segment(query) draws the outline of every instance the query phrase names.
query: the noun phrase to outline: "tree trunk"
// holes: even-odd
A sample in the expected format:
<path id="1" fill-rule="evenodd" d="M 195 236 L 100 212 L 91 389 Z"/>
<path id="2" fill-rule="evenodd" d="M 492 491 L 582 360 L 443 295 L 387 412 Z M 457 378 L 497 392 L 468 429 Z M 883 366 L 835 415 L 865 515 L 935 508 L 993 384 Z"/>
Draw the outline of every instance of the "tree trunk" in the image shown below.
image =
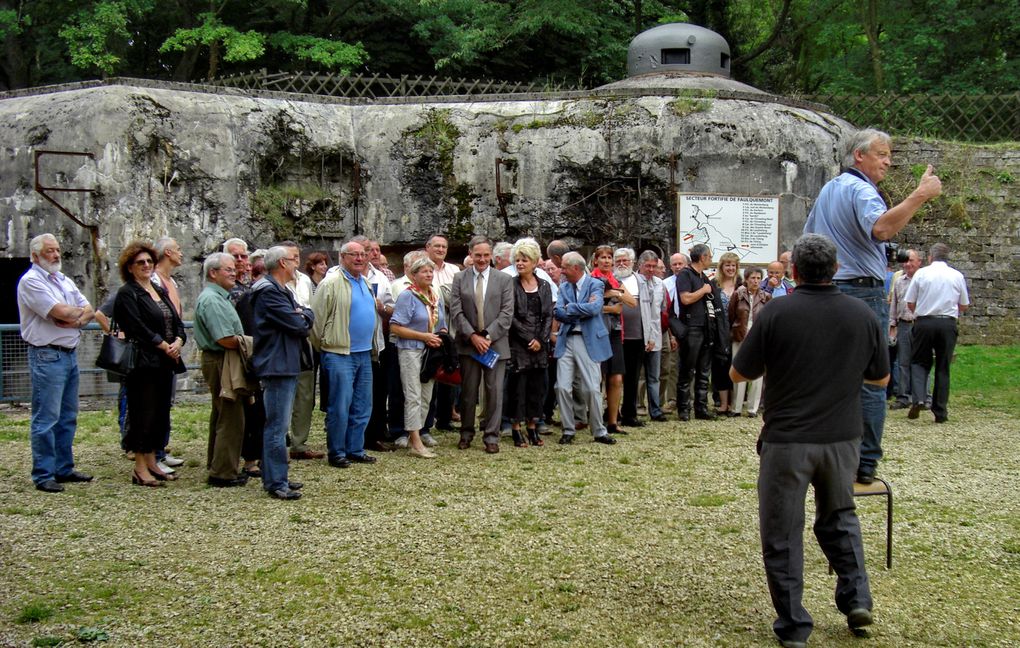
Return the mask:
<path id="1" fill-rule="evenodd" d="M 862 23 L 869 46 L 869 54 L 871 62 L 874 80 L 874 89 L 878 92 L 885 91 L 881 46 L 879 41 L 880 29 L 878 10 L 878 0 L 862 0 L 861 7 Z"/>
<path id="2" fill-rule="evenodd" d="M 218 71 L 219 51 L 220 46 L 218 41 L 215 41 L 209 44 L 210 52 L 210 56 L 207 80 L 212 81 L 215 77 Z"/>

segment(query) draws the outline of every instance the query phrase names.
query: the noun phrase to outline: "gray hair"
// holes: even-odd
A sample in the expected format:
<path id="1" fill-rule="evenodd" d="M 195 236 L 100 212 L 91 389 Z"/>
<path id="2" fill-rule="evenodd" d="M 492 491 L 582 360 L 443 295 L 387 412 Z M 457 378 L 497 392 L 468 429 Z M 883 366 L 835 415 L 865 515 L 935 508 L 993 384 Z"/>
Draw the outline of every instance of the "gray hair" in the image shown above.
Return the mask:
<path id="1" fill-rule="evenodd" d="M 572 251 L 564 254 L 562 258 L 562 266 L 578 266 L 586 269 L 586 262 L 583 256 L 577 252 Z"/>
<path id="2" fill-rule="evenodd" d="M 424 268 L 428 268 L 435 269 L 435 263 L 430 260 L 427 255 L 423 255 L 414 259 L 413 259 L 409 265 L 407 273 L 411 276 L 415 275 Z"/>
<path id="3" fill-rule="evenodd" d="M 949 260 L 950 249 L 948 245 L 941 242 L 939 242 L 932 245 L 929 252 L 930 259 L 933 261 L 940 261 L 945 262 Z"/>
<path id="4" fill-rule="evenodd" d="M 267 272 L 272 272 L 279 266 L 280 262 L 288 253 L 288 248 L 284 246 L 272 246 L 266 253 L 264 260 Z"/>
<path id="5" fill-rule="evenodd" d="M 847 150 L 844 159 L 844 168 L 851 168 L 855 165 L 854 153 L 858 151 L 866 154 L 869 150 L 871 145 L 876 141 L 889 145 L 891 145 L 891 136 L 884 132 L 873 128 L 867 128 L 858 131 L 851 137 L 847 145 Z"/>
<path id="6" fill-rule="evenodd" d="M 642 265 L 648 261 L 654 260 L 656 261 L 660 260 L 658 254 L 652 250 L 644 250 L 638 258 L 638 263 Z"/>
<path id="7" fill-rule="evenodd" d="M 248 246 L 246 242 L 242 239 L 238 238 L 231 238 L 224 242 L 222 249 L 223 252 L 228 252 L 228 247 L 235 245 L 239 245 L 243 247 L 246 254 L 248 251 Z"/>
<path id="8" fill-rule="evenodd" d="M 475 246 L 482 244 L 486 244 L 491 246 L 491 241 L 489 238 L 482 235 L 477 235 L 472 237 L 468 243 L 468 248 L 469 252 L 473 250 Z"/>
<path id="9" fill-rule="evenodd" d="M 30 252 L 36 255 L 40 254 L 46 241 L 51 240 L 59 244 L 55 236 L 50 233 L 43 233 L 33 238 L 30 243 Z"/>
<path id="10" fill-rule="evenodd" d="M 699 262 L 704 255 L 711 252 L 711 250 L 708 245 L 699 243 L 690 248 L 689 253 L 689 263 Z"/>
<path id="11" fill-rule="evenodd" d="M 792 262 L 796 269 L 800 280 L 807 284 L 822 284 L 829 283 L 837 270 L 837 252 L 835 244 L 826 236 L 811 233 L 802 235 L 794 245 L 792 253 Z"/>
<path id="12" fill-rule="evenodd" d="M 367 243 L 371 240 L 365 235 L 357 235 L 353 237 L 347 242 L 352 242 L 360 244 L 363 247 L 367 247 Z"/>
<path id="13" fill-rule="evenodd" d="M 502 241 L 495 244 L 492 251 L 493 257 L 499 259 L 506 257 L 511 253 L 515 246 L 508 242 Z"/>
<path id="14" fill-rule="evenodd" d="M 523 256 L 530 261 L 537 263 L 540 259 L 541 255 L 541 250 L 537 243 L 534 239 L 525 238 L 517 241 L 512 247 L 512 260 L 516 260 L 517 256 Z"/>
<path id="15" fill-rule="evenodd" d="M 203 277 L 208 280 L 212 271 L 220 269 L 226 260 L 234 261 L 232 255 L 224 252 L 214 252 L 207 257 L 203 264 Z"/>
<path id="16" fill-rule="evenodd" d="M 362 251 L 366 251 L 361 241 L 357 240 L 358 237 L 356 237 L 346 242 L 341 246 L 340 251 L 341 255 L 350 253 L 354 252 L 353 245 L 357 245 L 362 248 Z"/>
<path id="17" fill-rule="evenodd" d="M 632 263 L 635 258 L 635 252 L 632 248 L 626 247 L 617 248 L 614 252 L 614 260 L 618 258 L 627 257 Z"/>
<path id="18" fill-rule="evenodd" d="M 427 251 L 420 249 L 416 249 L 406 253 L 403 258 L 403 267 L 409 269 L 410 269 L 416 259 L 423 257 L 427 257 Z"/>
<path id="19" fill-rule="evenodd" d="M 254 264 L 255 261 L 260 258 L 264 258 L 267 254 L 268 250 L 260 248 L 250 253 L 249 258 L 250 263 Z"/>
<path id="20" fill-rule="evenodd" d="M 165 250 L 177 241 L 169 236 L 165 237 L 162 237 L 157 240 L 153 246 L 157 254 L 158 260 L 160 260 L 165 257 Z"/>

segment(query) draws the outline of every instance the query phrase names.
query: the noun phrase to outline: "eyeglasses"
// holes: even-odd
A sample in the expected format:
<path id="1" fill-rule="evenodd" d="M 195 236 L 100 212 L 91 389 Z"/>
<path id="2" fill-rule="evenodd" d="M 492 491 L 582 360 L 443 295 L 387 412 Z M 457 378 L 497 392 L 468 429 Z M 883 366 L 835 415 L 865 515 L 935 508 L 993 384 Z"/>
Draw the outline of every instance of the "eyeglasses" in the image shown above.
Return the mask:
<path id="1" fill-rule="evenodd" d="M 133 261 L 134 265 L 144 266 L 145 265 L 153 265 L 153 261 L 151 259 L 147 258 L 145 259 L 140 259 Z"/>
<path id="2" fill-rule="evenodd" d="M 236 253 L 231 255 L 237 260 L 246 260 L 250 257 L 249 256 L 248 254 L 244 254 Z"/>
<path id="3" fill-rule="evenodd" d="M 290 261 L 297 263 L 300 261 L 300 257 L 284 257 L 285 260 Z"/>
<path id="4" fill-rule="evenodd" d="M 236 269 L 234 268 L 219 268 L 220 271 L 225 273 L 228 274 L 236 274 Z"/>
<path id="5" fill-rule="evenodd" d="M 346 252 L 341 255 L 348 256 L 352 256 L 356 258 L 367 258 L 369 254 L 362 252 Z"/>

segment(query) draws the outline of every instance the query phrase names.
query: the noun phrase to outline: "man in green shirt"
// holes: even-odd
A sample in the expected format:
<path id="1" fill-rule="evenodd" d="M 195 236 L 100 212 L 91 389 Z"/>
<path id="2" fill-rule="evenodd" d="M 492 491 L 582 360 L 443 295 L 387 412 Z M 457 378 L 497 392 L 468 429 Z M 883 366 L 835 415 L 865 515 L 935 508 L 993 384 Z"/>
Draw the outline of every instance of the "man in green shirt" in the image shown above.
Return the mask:
<path id="1" fill-rule="evenodd" d="M 247 475 L 237 473 L 244 431 L 244 410 L 242 397 L 226 398 L 221 395 L 223 385 L 222 376 L 227 351 L 237 351 L 239 344 L 236 336 L 244 335 L 239 316 L 228 298 L 230 289 L 235 286 L 235 260 L 229 253 L 213 253 L 204 261 L 203 270 L 206 284 L 197 301 L 194 322 L 194 333 L 197 344 L 202 351 L 202 374 L 211 391 L 212 403 L 209 426 L 209 438 L 207 458 L 208 484 L 218 487 L 243 486 L 247 481 Z"/>

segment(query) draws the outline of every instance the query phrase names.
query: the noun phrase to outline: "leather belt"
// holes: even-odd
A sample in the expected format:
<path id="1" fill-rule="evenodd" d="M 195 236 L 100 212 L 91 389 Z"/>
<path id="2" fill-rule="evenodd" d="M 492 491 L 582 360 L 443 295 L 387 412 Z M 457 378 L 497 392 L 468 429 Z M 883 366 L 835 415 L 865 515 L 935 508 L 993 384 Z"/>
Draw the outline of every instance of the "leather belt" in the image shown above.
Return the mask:
<path id="1" fill-rule="evenodd" d="M 75 352 L 75 348 L 69 348 L 53 344 L 49 344 L 45 345 L 29 345 L 36 348 L 45 349 L 50 349 L 58 351 L 67 353 L 71 353 Z"/>
<path id="2" fill-rule="evenodd" d="M 916 320 L 917 319 L 957 319 L 953 316 L 947 315 L 925 315 L 923 316 L 917 316 Z"/>
<path id="3" fill-rule="evenodd" d="M 884 281 L 871 277 L 854 277 L 856 278 L 834 280 L 835 283 L 840 284 L 846 284 L 861 287 L 879 287 L 884 285 Z"/>

